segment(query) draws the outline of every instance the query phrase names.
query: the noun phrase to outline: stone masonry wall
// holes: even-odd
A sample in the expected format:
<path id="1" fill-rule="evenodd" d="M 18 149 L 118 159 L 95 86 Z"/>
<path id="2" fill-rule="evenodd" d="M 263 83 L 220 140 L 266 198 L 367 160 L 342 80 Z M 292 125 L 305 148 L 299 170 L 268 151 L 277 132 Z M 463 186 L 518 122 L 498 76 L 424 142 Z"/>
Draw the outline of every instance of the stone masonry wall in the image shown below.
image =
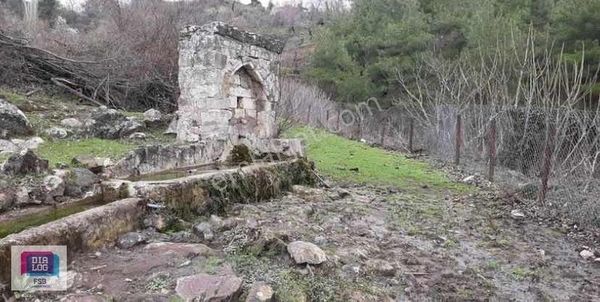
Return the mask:
<path id="1" fill-rule="evenodd" d="M 219 22 L 214 22 L 203 26 L 188 26 L 182 31 L 180 39 L 179 76 L 180 93 L 178 113 L 179 118 L 177 132 L 179 141 L 192 142 L 215 138 L 236 141 L 241 138 L 272 138 L 275 134 L 275 120 L 273 106 L 278 100 L 278 80 L 277 75 L 279 67 L 277 60 L 283 46 L 279 41 L 243 31 Z"/>

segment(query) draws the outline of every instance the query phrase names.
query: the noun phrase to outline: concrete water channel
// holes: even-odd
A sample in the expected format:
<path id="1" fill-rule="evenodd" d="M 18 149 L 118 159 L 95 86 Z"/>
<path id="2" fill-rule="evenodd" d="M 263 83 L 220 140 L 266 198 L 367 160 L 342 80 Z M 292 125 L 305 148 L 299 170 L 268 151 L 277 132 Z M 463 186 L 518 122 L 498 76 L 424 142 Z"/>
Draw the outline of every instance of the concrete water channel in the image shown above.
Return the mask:
<path id="1" fill-rule="evenodd" d="M 176 169 L 127 180 L 119 179 L 106 181 L 101 184 L 102 189 L 98 196 L 73 202 L 54 208 L 47 208 L 9 218 L 0 223 L 0 227 L 10 230 L 12 226 L 15 233 L 7 234 L 0 241 L 0 282 L 8 282 L 10 277 L 10 247 L 14 245 L 66 245 L 70 253 L 93 250 L 114 245 L 116 239 L 121 235 L 128 232 L 141 229 L 144 216 L 151 210 L 151 206 L 158 204 L 183 218 L 190 218 L 217 213 L 232 203 L 248 203 L 264 201 L 278 196 L 296 184 L 313 185 L 315 180 L 312 164 L 304 159 L 267 163 L 257 163 L 243 167 L 234 168 L 212 165 L 204 165 L 191 169 Z"/>

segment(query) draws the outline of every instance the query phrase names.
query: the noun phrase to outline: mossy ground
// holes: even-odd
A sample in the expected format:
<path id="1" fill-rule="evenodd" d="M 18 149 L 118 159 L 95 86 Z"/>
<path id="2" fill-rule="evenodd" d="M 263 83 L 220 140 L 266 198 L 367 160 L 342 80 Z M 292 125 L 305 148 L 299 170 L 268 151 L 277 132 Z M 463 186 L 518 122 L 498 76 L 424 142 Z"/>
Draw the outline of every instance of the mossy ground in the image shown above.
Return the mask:
<path id="1" fill-rule="evenodd" d="M 446 176 L 432 167 L 427 163 L 409 159 L 401 154 L 373 147 L 332 134 L 316 129 L 303 127 L 293 129 L 286 133 L 286 137 L 300 138 L 304 139 L 307 149 L 308 158 L 314 161 L 319 171 L 337 181 L 365 184 L 390 185 L 409 191 L 419 191 L 423 188 L 429 188 L 436 191 L 452 191 L 465 192 L 471 190 L 467 186 L 450 181 Z"/>

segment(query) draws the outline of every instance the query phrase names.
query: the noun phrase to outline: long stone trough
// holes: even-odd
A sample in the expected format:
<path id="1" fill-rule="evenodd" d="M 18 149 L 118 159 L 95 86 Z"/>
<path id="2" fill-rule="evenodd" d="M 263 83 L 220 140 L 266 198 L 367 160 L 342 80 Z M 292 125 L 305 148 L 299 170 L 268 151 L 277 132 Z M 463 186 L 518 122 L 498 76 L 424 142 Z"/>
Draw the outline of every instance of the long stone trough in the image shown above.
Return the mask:
<path id="1" fill-rule="evenodd" d="M 102 184 L 104 193 L 123 199 L 104 205 L 10 235 L 0 240 L 0 283 L 10 283 L 10 247 L 14 245 L 66 245 L 69 253 L 94 250 L 113 245 L 119 236 L 128 232 L 141 229 L 143 219 L 148 210 L 148 204 L 160 204 L 183 218 L 191 218 L 220 212 L 227 206 L 234 203 L 248 203 L 264 201 L 276 197 L 296 184 L 313 185 L 315 181 L 312 164 L 304 159 L 296 159 L 291 161 L 256 164 L 240 168 L 209 172 L 177 179 L 158 181 L 137 181 L 115 180 L 107 181 Z"/>

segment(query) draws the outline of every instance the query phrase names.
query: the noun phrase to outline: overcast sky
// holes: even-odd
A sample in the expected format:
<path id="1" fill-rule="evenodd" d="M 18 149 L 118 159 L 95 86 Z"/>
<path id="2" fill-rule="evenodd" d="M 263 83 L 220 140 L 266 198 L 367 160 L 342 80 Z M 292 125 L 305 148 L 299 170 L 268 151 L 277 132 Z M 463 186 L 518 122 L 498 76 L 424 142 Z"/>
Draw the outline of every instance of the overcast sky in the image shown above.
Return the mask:
<path id="1" fill-rule="evenodd" d="M 290 4 L 288 3 L 295 4 L 301 2 L 305 5 L 307 6 L 312 3 L 318 3 L 324 1 L 322 0 L 272 0 L 272 1 L 275 5 Z M 82 3 L 86 1 L 84 0 L 59 0 L 62 4 L 68 7 L 76 7 L 80 5 Z M 269 1 L 270 0 L 260 0 L 265 6 L 268 5 Z M 237 0 L 243 3 L 249 3 L 252 1 L 250 0 Z M 172 1 L 178 1 L 176 0 L 169 0 Z"/>

